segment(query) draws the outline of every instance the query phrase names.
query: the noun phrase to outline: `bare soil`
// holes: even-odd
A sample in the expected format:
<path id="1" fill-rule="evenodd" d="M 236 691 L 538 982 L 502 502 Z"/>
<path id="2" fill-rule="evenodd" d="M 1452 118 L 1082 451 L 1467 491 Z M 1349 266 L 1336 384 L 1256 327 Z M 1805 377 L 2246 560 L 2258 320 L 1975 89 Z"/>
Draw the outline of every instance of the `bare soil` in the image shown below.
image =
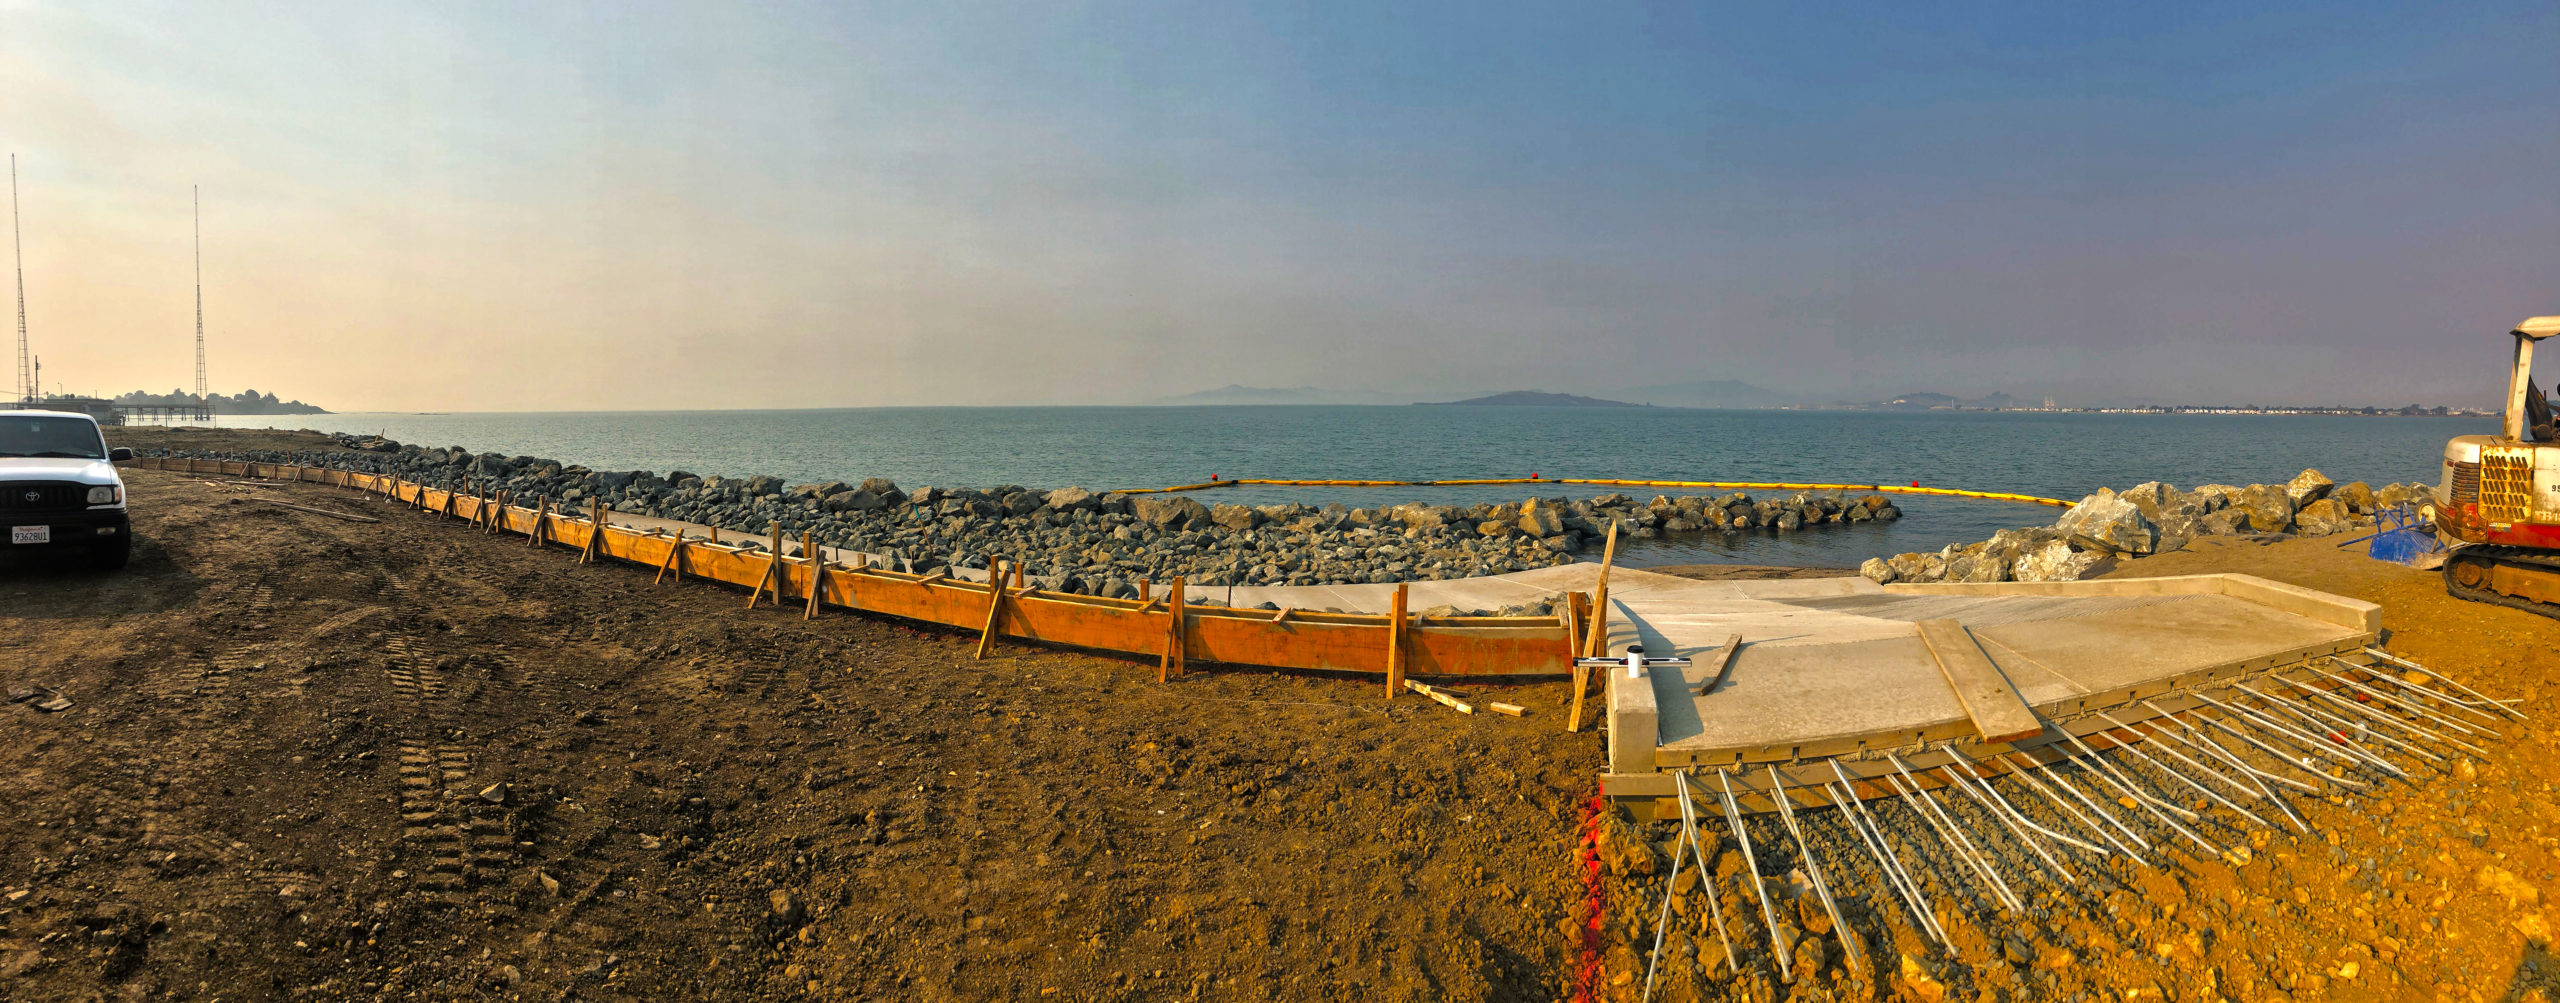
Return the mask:
<path id="1" fill-rule="evenodd" d="M 0 568 L 0 686 L 44 685 L 77 704 L 55 714 L 19 702 L 0 709 L 0 996 L 12 999 L 1553 999 L 1568 945 L 1543 918 L 1563 915 L 1574 794 L 1590 789 L 1595 738 L 1560 732 L 1562 683 L 1494 690 L 1532 716 L 1462 715 L 1366 681 L 1207 671 L 1161 686 L 1151 665 L 1013 647 L 973 661 L 974 639 L 857 618 L 744 608 L 743 592 L 692 582 L 653 589 L 643 568 L 590 565 L 332 488 L 242 484 L 130 471 L 138 551 L 121 575 L 20 558 Z M 354 523 L 257 503 L 263 496 L 380 519 Z"/>
<path id="2" fill-rule="evenodd" d="M 1597 735 L 1561 733 L 1565 683 L 1494 689 L 1531 717 L 1466 716 L 1353 679 L 1212 671 L 1157 685 L 1153 665 L 1014 647 L 977 662 L 973 638 L 858 618 L 745 608 L 743 592 L 692 582 L 655 588 L 631 565 L 591 566 L 344 491 L 133 471 L 136 561 L 113 576 L 58 562 L 0 559 L 0 690 L 42 685 L 73 700 L 71 710 L 0 709 L 0 999 L 1552 1000 L 1568 996 L 1596 917 L 1599 998 L 1636 999 L 1666 861 L 1651 830 L 1604 815 L 1589 842 L 1577 828 L 1603 756 Z M 2159 853 L 2159 869 L 2098 868 L 2022 917 L 1948 911 L 1953 958 L 1919 941 L 1880 892 L 1851 902 L 1851 924 L 1882 971 L 1853 975 L 1835 948 L 1789 985 L 1748 960 L 1742 977 L 1701 964 L 1698 923 L 1675 919 L 1661 999 L 2538 999 L 2550 990 L 2560 813 L 2551 790 L 2560 621 L 2449 600 L 2432 574 L 2373 562 L 2326 539 L 2220 540 L 2119 567 L 2116 576 L 2242 571 L 2382 603 L 2391 649 L 2523 704 L 2534 720 L 2505 727 L 2487 755 L 2417 770 L 2417 782 L 2335 802 L 2298 799 L 2313 833 L 2258 836 L 2244 861 Z M 317 436 L 134 430 L 117 444 L 315 449 Z M 1603 862 L 1605 910 L 1589 912 L 1580 851 Z M 267 496 L 380 520 L 351 522 L 260 503 Z"/>

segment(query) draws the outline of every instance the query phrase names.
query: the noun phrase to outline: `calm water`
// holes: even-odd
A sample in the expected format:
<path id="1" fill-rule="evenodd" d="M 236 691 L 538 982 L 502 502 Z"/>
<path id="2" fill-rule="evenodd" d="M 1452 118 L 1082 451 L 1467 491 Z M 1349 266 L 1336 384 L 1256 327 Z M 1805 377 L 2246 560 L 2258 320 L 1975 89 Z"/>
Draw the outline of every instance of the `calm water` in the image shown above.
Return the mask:
<path id="1" fill-rule="evenodd" d="M 221 425 L 380 433 L 403 442 L 549 457 L 602 469 L 682 469 L 702 474 L 770 473 L 797 482 L 889 477 L 902 485 L 1134 488 L 1238 477 L 1413 480 L 1522 476 L 1925 484 L 2075 499 L 2097 488 L 2158 479 L 2181 485 L 2280 481 L 2313 466 L 2339 481 L 2432 481 L 2445 438 L 2495 430 L 2493 420 L 2288 416 L 1795 412 L 1483 407 L 922 408 L 711 412 L 392 414 L 226 417 Z M 1699 535 L 1639 542 L 1623 555 L 1633 563 L 1708 562 L 1848 566 L 1868 557 L 1981 539 L 2000 527 L 2051 522 L 2060 510 L 2022 504 L 1895 496 L 1908 517 L 1893 525 L 1841 526 L 1790 534 Z M 1474 503 L 1542 495 L 1602 493 L 1606 488 L 1232 488 L 1196 495 L 1205 502 Z"/>

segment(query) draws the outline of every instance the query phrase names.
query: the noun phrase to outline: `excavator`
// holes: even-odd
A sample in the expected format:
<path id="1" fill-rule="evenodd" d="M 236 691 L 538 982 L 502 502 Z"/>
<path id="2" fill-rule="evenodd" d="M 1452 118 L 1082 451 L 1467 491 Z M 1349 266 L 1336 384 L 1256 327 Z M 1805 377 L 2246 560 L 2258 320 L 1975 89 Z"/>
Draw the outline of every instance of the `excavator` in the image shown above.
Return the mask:
<path id="1" fill-rule="evenodd" d="M 2442 478 L 2435 493 L 2435 526 L 2448 551 L 2442 569 L 2448 592 L 2458 598 L 2513 607 L 2560 619 L 2560 436 L 2550 402 L 2532 382 L 2531 363 L 2535 344 L 2560 333 L 2560 316 L 2531 317 L 2510 332 L 2516 344 L 2501 434 L 2456 436 L 2444 448 Z"/>

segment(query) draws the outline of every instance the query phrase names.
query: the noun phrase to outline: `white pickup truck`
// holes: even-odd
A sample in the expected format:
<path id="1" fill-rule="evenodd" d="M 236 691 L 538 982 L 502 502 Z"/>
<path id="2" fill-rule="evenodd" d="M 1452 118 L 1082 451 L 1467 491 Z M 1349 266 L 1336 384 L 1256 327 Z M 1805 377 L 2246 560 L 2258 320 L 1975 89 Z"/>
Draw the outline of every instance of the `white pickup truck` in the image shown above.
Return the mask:
<path id="1" fill-rule="evenodd" d="M 7 530 L 11 552 L 61 548 L 87 548 L 97 568 L 116 570 L 127 564 L 132 540 L 125 486 L 112 463 L 132 459 L 131 449 L 107 447 L 95 419 L 80 413 L 32 410 L 0 410 L 0 527 Z"/>

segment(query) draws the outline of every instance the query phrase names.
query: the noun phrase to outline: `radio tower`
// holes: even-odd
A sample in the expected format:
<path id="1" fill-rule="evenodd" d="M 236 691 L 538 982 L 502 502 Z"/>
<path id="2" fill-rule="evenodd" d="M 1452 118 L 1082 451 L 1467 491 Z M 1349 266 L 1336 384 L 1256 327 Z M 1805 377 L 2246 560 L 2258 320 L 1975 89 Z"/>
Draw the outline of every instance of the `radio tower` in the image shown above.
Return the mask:
<path id="1" fill-rule="evenodd" d="M 23 260 L 22 241 L 19 235 L 18 204 L 15 157 L 13 152 L 10 163 L 12 198 L 12 229 L 17 301 L 17 362 L 16 385 L 18 389 L 18 400 L 22 405 L 40 396 L 40 392 L 36 386 L 28 335 L 23 275 Z"/>
<path id="2" fill-rule="evenodd" d="M 203 322 L 201 278 L 201 233 L 200 188 L 191 185 L 191 194 L 194 198 L 195 310 L 195 396 L 200 416 L 207 405 L 208 389 Z"/>

